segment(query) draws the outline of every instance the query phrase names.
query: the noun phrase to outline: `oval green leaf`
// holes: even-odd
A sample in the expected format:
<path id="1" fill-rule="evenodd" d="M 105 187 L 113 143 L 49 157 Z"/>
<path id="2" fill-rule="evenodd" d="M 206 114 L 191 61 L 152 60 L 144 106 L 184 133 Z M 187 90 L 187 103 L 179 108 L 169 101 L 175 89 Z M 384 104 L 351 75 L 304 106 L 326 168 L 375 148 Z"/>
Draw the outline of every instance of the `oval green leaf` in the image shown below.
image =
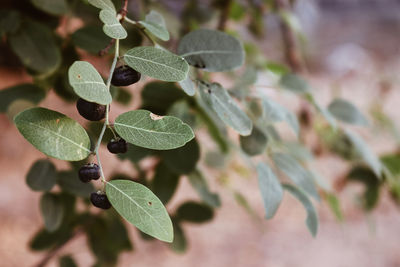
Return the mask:
<path id="1" fill-rule="evenodd" d="M 191 222 L 196 223 L 202 223 L 208 221 L 212 219 L 214 215 L 214 213 L 213 209 L 209 206 L 208 205 L 192 201 L 189 201 L 179 206 L 176 212 L 176 216 L 179 220 Z"/>
<path id="2" fill-rule="evenodd" d="M 98 8 L 103 10 L 104 9 L 109 10 L 116 11 L 115 7 L 112 1 L 110 0 L 88 0 L 89 3 L 94 6 Z"/>
<path id="3" fill-rule="evenodd" d="M 320 200 L 320 198 L 313 180 L 313 175 L 300 164 L 296 159 L 289 155 L 281 153 L 274 153 L 272 156 L 274 162 L 279 169 L 291 180 L 299 187 L 307 193 L 314 197 L 315 199 Z"/>
<path id="4" fill-rule="evenodd" d="M 40 151 L 49 156 L 63 160 L 72 161 L 78 161 L 86 158 L 91 153 L 90 148 L 90 139 L 84 128 L 72 119 L 58 112 L 43 108 L 37 107 L 23 111 L 14 118 L 14 122 L 20 132 L 24 137 L 28 141 L 36 148 Z"/>
<path id="5" fill-rule="evenodd" d="M 52 15 L 60 15 L 65 14 L 68 10 L 68 6 L 66 0 L 31 0 L 32 4 L 37 8 L 43 11 Z"/>
<path id="6" fill-rule="evenodd" d="M 41 197 L 40 202 L 40 208 L 42 216 L 44 220 L 44 224 L 46 229 L 50 232 L 57 230 L 60 226 L 62 222 L 64 215 L 64 207 L 62 203 L 59 198 L 55 195 L 50 193 L 46 193 Z"/>
<path id="7" fill-rule="evenodd" d="M 35 162 L 30 169 L 27 175 L 26 180 L 27 185 L 34 191 L 50 191 L 56 183 L 57 179 L 56 169 L 53 163 L 48 160 L 43 159 Z"/>
<path id="8" fill-rule="evenodd" d="M 79 29 L 72 34 L 71 39 L 74 45 L 90 53 L 97 55 L 99 51 L 100 51 L 109 44 L 111 39 L 105 35 L 101 27 L 94 25 L 88 25 Z"/>
<path id="9" fill-rule="evenodd" d="M 11 103 L 17 100 L 27 100 L 35 104 L 39 103 L 39 102 L 45 98 L 45 90 L 33 84 L 22 84 L 14 86 L 4 89 L 0 90 L 0 112 L 6 112 Z"/>
<path id="10" fill-rule="evenodd" d="M 220 199 L 218 194 L 214 193 L 213 193 L 209 190 L 207 182 L 199 170 L 195 170 L 195 171 L 191 173 L 188 177 L 189 181 L 192 186 L 197 192 L 201 198 L 203 202 L 207 204 L 212 207 L 219 207 L 221 204 Z"/>
<path id="11" fill-rule="evenodd" d="M 83 61 L 75 61 L 71 66 L 68 71 L 69 81 L 75 92 L 78 96 L 90 102 L 93 102 L 104 105 L 111 103 L 112 99 L 111 95 L 104 82 L 102 78 L 95 68 L 89 62 Z"/>
<path id="12" fill-rule="evenodd" d="M 315 237 L 317 233 L 318 229 L 318 218 L 316 210 L 310 200 L 304 192 L 298 188 L 297 188 L 292 185 L 288 184 L 283 184 L 283 188 L 289 192 L 297 199 L 302 203 L 305 208 L 307 213 L 306 224 L 312 236 Z"/>
<path id="13" fill-rule="evenodd" d="M 185 58 L 189 64 L 195 67 L 203 69 L 206 71 L 228 71 L 234 69 L 243 65 L 245 54 L 241 43 L 235 38 L 225 33 L 218 31 L 206 29 L 200 29 L 189 33 L 183 37 L 178 47 L 178 54 Z"/>
<path id="14" fill-rule="evenodd" d="M 167 29 L 166 26 L 164 19 L 161 14 L 157 12 L 152 10 L 149 14 L 147 14 L 144 21 L 139 21 L 139 22 L 145 29 L 158 38 L 164 41 L 168 41 L 170 37 Z"/>
<path id="15" fill-rule="evenodd" d="M 81 197 L 86 198 L 88 198 L 90 195 L 95 189 L 92 183 L 83 183 L 79 180 L 77 171 L 62 171 L 57 174 L 57 181 L 58 185 L 62 188 L 62 190 L 70 194 Z"/>
<path id="16" fill-rule="evenodd" d="M 251 156 L 262 154 L 265 150 L 266 149 L 268 140 L 266 135 L 257 127 L 253 126 L 252 133 L 248 136 L 240 136 L 239 141 L 240 141 L 240 145 L 243 151 L 247 154 Z"/>
<path id="17" fill-rule="evenodd" d="M 151 189 L 156 196 L 161 200 L 165 206 L 173 196 L 175 192 L 178 185 L 180 176 L 176 173 L 172 172 L 164 163 L 165 162 L 161 162 L 156 166 L 154 177 L 151 183 Z"/>
<path id="18" fill-rule="evenodd" d="M 165 208 L 160 200 L 146 187 L 138 183 L 126 180 L 114 180 L 106 183 L 106 194 L 112 205 L 121 216 L 134 225 L 141 231 L 162 241 L 169 242 L 173 242 L 173 229 L 171 220 Z"/>
<path id="19" fill-rule="evenodd" d="M 61 53 L 54 39 L 51 29 L 39 23 L 32 21 L 30 21 L 23 24 L 15 34 L 9 36 L 9 41 L 11 48 L 26 67 L 40 73 L 52 73 L 57 69 L 61 62 Z"/>
<path id="20" fill-rule="evenodd" d="M 195 85 L 194 83 L 188 75 L 185 79 L 179 82 L 179 84 L 185 93 L 190 96 L 194 96 L 196 91 L 195 90 Z"/>
<path id="21" fill-rule="evenodd" d="M 364 126 L 368 124 L 367 120 L 361 112 L 351 103 L 343 99 L 338 98 L 334 100 L 329 104 L 328 109 L 330 112 L 332 114 L 338 119 L 345 122 L 352 124 Z"/>
<path id="22" fill-rule="evenodd" d="M 283 190 L 281 184 L 276 176 L 268 165 L 264 163 L 257 164 L 258 181 L 266 212 L 266 219 L 271 219 L 275 214 L 282 200 L 283 196 Z"/>
<path id="23" fill-rule="evenodd" d="M 100 20 L 104 23 L 103 28 L 104 33 L 108 36 L 115 39 L 124 39 L 127 37 L 127 33 L 125 29 L 121 24 L 117 18 L 117 14 L 116 11 L 107 9 L 102 9 L 99 15 Z"/>
<path id="24" fill-rule="evenodd" d="M 128 142 L 133 144 L 139 146 L 151 149 L 164 150 L 177 148 L 182 146 L 194 138 L 193 130 L 186 124 L 177 118 L 169 116 L 161 117 L 153 114 L 146 110 L 136 110 L 121 114 L 115 121 L 114 126 L 118 134 Z"/>
<path id="25" fill-rule="evenodd" d="M 252 122 L 245 112 L 241 110 L 239 106 L 232 98 L 228 93 L 220 84 L 216 83 L 208 84 L 201 82 L 199 85 L 201 96 L 206 103 L 218 116 L 224 123 L 231 127 L 241 135 L 245 136 L 250 135 L 253 126 Z"/>
<path id="26" fill-rule="evenodd" d="M 181 147 L 176 149 L 168 150 L 161 151 L 161 156 L 165 164 L 174 172 L 178 174 L 187 174 L 191 172 L 195 169 L 197 163 L 200 157 L 200 149 L 198 143 L 195 138 L 189 142 L 185 145 Z"/>
<path id="27" fill-rule="evenodd" d="M 130 49 L 124 56 L 125 62 L 131 67 L 137 71 L 143 74 L 160 80 L 167 81 L 176 82 L 184 80 L 187 76 L 189 68 L 188 64 L 183 58 L 176 55 L 168 51 L 159 48 L 142 46 Z"/>

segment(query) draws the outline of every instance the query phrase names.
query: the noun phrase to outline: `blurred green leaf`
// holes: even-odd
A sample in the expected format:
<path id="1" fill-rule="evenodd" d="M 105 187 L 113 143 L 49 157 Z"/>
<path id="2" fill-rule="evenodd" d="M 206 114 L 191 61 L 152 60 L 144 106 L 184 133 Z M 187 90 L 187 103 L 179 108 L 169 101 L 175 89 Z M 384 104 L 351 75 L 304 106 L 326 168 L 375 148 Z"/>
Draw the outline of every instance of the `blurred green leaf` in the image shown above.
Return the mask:
<path id="1" fill-rule="evenodd" d="M 161 156 L 166 166 L 174 172 L 178 174 L 188 174 L 194 170 L 200 157 L 200 150 L 199 145 L 195 138 L 194 138 L 183 146 L 179 148 L 170 150 L 165 150 L 161 151 Z"/>
<path id="2" fill-rule="evenodd" d="M 87 198 L 89 197 L 91 193 L 95 191 L 95 189 L 91 183 L 83 183 L 79 180 L 78 176 L 78 172 L 72 171 L 61 171 L 59 172 L 58 173 L 58 178 L 57 182 L 58 184 L 62 189 L 64 191 L 73 195 L 79 196 L 82 197 Z"/>
<path id="3" fill-rule="evenodd" d="M 98 54 L 98 52 L 105 48 L 111 41 L 110 37 L 106 36 L 100 26 L 92 25 L 88 25 L 79 29 L 72 34 L 71 39 L 74 45 L 90 53 L 94 54 Z"/>
<path id="4" fill-rule="evenodd" d="M 150 187 L 152 191 L 161 201 L 165 206 L 173 196 L 175 192 L 178 185 L 180 176 L 174 172 L 169 169 L 164 162 L 160 162 L 156 167 L 154 176 Z"/>
<path id="5" fill-rule="evenodd" d="M 328 107 L 329 112 L 332 114 L 338 119 L 351 124 L 360 125 L 364 126 L 368 124 L 367 120 L 361 112 L 351 103 L 343 99 L 337 98 L 332 101 Z"/>
<path id="6" fill-rule="evenodd" d="M 68 5 L 66 1 L 67 0 L 31 0 L 31 2 L 36 8 L 52 15 L 60 15 L 65 14 L 68 10 Z"/>
<path id="7" fill-rule="evenodd" d="M 53 163 L 46 159 L 42 159 L 35 162 L 31 167 L 26 177 L 26 182 L 30 188 L 34 191 L 50 191 L 56 183 L 57 179 L 56 169 Z"/>
<path id="8" fill-rule="evenodd" d="M 10 87 L 0 90 L 0 113 L 6 112 L 11 103 L 15 101 L 20 99 L 27 100 L 35 104 L 39 103 L 39 102 L 45 98 L 46 92 L 41 88 L 33 84 L 21 84 L 14 86 Z"/>
<path id="9" fill-rule="evenodd" d="M 288 74 L 283 75 L 280 80 L 280 84 L 283 88 L 291 91 L 295 93 L 302 94 L 306 93 L 310 91 L 310 88 L 307 82 L 301 77 L 295 74 L 290 73 L 286 73 Z"/>
<path id="10" fill-rule="evenodd" d="M 214 215 L 214 211 L 213 210 L 210 206 L 192 201 L 188 201 L 179 206 L 176 212 L 176 218 L 182 221 L 186 221 L 196 223 L 202 223 L 208 221 L 212 219 Z"/>
<path id="11" fill-rule="evenodd" d="M 259 163 L 257 166 L 258 180 L 261 193 L 263 200 L 266 213 L 266 219 L 271 219 L 275 214 L 282 200 L 283 196 L 283 190 L 280 182 L 269 166 L 265 163 Z"/>
<path id="12" fill-rule="evenodd" d="M 2 36 L 9 33 L 15 33 L 19 28 L 21 24 L 21 17 L 19 12 L 15 10 L 9 9 L 11 10 L 6 9 L 2 9 L 1 11 L 0 9 L 0 36 Z"/>
<path id="13" fill-rule="evenodd" d="M 89 3 L 94 6 L 100 9 L 105 10 L 109 10 L 116 11 L 115 7 L 112 1 L 110 0 L 88 0 Z"/>
<path id="14" fill-rule="evenodd" d="M 59 259 L 59 267 L 78 267 L 78 266 L 72 257 L 68 255 L 65 255 L 60 258 Z"/>
<path id="15" fill-rule="evenodd" d="M 170 248 L 174 251 L 178 253 L 182 253 L 186 252 L 188 244 L 187 245 L 187 240 L 184 232 L 180 224 L 174 220 L 173 219 L 174 237 L 174 241 L 170 244 Z"/>
<path id="16" fill-rule="evenodd" d="M 207 182 L 199 170 L 195 170 L 195 171 L 189 174 L 188 177 L 190 183 L 197 192 L 201 198 L 203 202 L 215 208 L 215 207 L 219 207 L 221 204 L 220 199 L 218 194 L 214 193 L 213 193 L 209 190 Z"/>
<path id="17" fill-rule="evenodd" d="M 251 156 L 253 156 L 261 154 L 266 150 L 268 139 L 266 135 L 257 127 L 253 125 L 252 133 L 248 136 L 240 136 L 239 138 L 241 149 L 247 154 Z"/>
<path id="18" fill-rule="evenodd" d="M 337 220 L 341 222 L 342 221 L 344 220 L 343 214 L 341 209 L 339 199 L 333 194 L 327 194 L 326 199 L 329 206 L 333 212 L 336 217 Z"/>
<path id="19" fill-rule="evenodd" d="M 64 208 L 60 199 L 57 195 L 50 193 L 44 193 L 41 198 L 40 201 L 40 208 L 42 216 L 44 220 L 44 224 L 47 231 L 52 232 L 53 232 L 59 228 L 62 222 L 64 215 Z"/>

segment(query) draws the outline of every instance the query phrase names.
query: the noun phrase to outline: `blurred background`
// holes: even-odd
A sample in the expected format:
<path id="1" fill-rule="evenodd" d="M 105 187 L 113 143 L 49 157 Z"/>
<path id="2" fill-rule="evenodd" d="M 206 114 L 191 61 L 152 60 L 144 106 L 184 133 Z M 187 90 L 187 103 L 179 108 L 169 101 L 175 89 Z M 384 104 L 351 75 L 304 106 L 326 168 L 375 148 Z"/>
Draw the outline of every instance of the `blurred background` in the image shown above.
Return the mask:
<path id="1" fill-rule="evenodd" d="M 285 18 L 290 30 L 282 28 L 282 16 L 262 10 L 263 0 L 236 1 L 230 12 L 237 12 L 238 20 L 230 19 L 221 22 L 220 15 L 224 11 L 212 1 L 170 1 L 129 1 L 129 12 L 138 18 L 147 3 L 156 5 L 165 15 L 169 30 L 178 36 L 184 27 L 174 28 L 178 23 L 187 19 L 189 6 L 198 13 L 197 23 L 205 27 L 214 28 L 221 23 L 224 30 L 234 31 L 245 44 L 250 58 L 255 48 L 269 62 L 278 62 L 304 75 L 315 90 L 315 97 L 323 106 L 327 106 L 334 96 L 339 96 L 350 101 L 365 114 L 371 123 L 370 127 L 359 130 L 367 142 L 378 155 L 399 151 L 399 137 L 396 129 L 400 126 L 399 108 L 400 98 L 400 0 L 312 0 L 280 1 L 290 12 Z M 400 217 L 398 206 L 392 201 L 388 192 L 383 191 L 374 209 L 365 213 L 358 198 L 364 189 L 356 183 L 344 187 L 342 183 L 349 167 L 344 160 L 330 153 L 323 153 L 311 163 L 334 189 L 340 201 L 344 219 L 340 223 L 325 202 L 315 203 L 319 213 L 320 229 L 316 238 L 311 237 L 304 224 L 306 214 L 303 207 L 286 193 L 283 202 L 274 218 L 268 221 L 263 219 L 264 211 L 255 173 L 247 170 L 240 159 L 233 159 L 222 169 L 216 170 L 205 167 L 208 181 L 213 192 L 218 192 L 222 202 L 212 221 L 201 225 L 188 223 L 183 226 L 188 238 L 188 250 L 181 254 L 173 252 L 164 243 L 143 241 L 133 226 L 127 226 L 134 245 L 133 251 L 122 253 L 118 266 L 227 266 L 268 267 L 306 266 L 347 267 L 360 266 L 371 267 L 384 266 L 391 267 L 400 266 L 400 256 L 398 252 L 398 237 L 400 233 Z M 28 243 L 43 223 L 40 214 L 38 204 L 40 195 L 29 190 L 25 183 L 25 176 L 33 162 L 44 156 L 24 140 L 6 114 L 2 113 L 0 117 L 0 266 L 33 266 L 49 254 L 30 251 Z M 33 80 L 17 63 L 13 66 L 8 65 L 13 53 L 2 43 L 0 74 L 0 89 Z M 78 236 L 56 253 L 71 254 L 83 266 L 91 266 L 94 260 L 83 236 Z M 64 101 L 51 91 L 40 105 L 59 110 L 78 120 L 74 105 Z M 185 200 L 198 198 L 186 179 L 181 179 L 176 195 L 168 205 L 168 210 Z M 109 173 L 115 171 L 136 172 L 126 160 L 121 163 L 113 156 L 104 155 L 104 164 Z M 275 93 L 274 98 L 290 109 L 298 111 L 302 105 L 293 97 Z M 231 193 L 236 190 L 246 197 L 250 210 L 242 207 Z M 383 126 L 377 117 L 377 107 L 392 123 L 390 127 Z M 259 71 L 257 84 L 268 84 L 270 77 L 268 72 Z M 101 69 L 102 60 L 89 55 L 87 57 Z M 116 105 L 112 117 L 126 108 Z M 61 169 L 66 167 L 66 163 L 54 160 L 56 166 Z M 139 106 L 136 92 L 133 96 L 132 106 Z M 2 1 L 0 8 L 9 6 L 12 1 Z M 307 143 L 314 147 L 314 139 L 306 137 Z M 47 266 L 58 266 L 57 260 L 51 260 Z M 142 82 L 134 88 L 144 86 Z M 220 76 L 228 83 L 229 79 Z M 62 32 L 61 26 L 57 31 Z"/>

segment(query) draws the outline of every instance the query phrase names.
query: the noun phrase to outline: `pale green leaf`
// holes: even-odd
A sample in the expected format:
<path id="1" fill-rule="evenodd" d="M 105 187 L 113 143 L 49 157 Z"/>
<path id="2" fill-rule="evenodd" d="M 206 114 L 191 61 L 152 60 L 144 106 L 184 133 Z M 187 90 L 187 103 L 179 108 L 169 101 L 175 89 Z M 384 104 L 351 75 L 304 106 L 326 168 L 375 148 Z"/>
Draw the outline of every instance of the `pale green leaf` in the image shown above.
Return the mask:
<path id="1" fill-rule="evenodd" d="M 262 98 L 263 108 L 263 119 L 267 122 L 276 122 L 285 121 L 292 128 L 296 135 L 297 137 L 299 134 L 299 123 L 297 118 L 295 114 L 290 111 L 283 106 L 265 97 Z"/>
<path id="2" fill-rule="evenodd" d="M 274 162 L 279 169 L 291 180 L 299 187 L 307 193 L 314 197 L 315 199 L 319 200 L 320 198 L 313 180 L 313 175 L 300 164 L 296 159 L 289 155 L 280 153 L 274 153 L 272 156 Z"/>
<path id="3" fill-rule="evenodd" d="M 176 220 L 174 221 L 173 222 L 174 234 L 174 238 L 173 243 L 170 244 L 171 249 L 175 252 L 178 253 L 184 253 L 187 249 L 187 242 L 184 231 L 183 230 L 180 224 Z"/>
<path id="4" fill-rule="evenodd" d="M 37 8 L 47 13 L 54 15 L 60 15 L 65 14 L 68 10 L 68 6 L 66 0 L 31 0 L 32 4 Z"/>
<path id="5" fill-rule="evenodd" d="M 193 130 L 186 124 L 177 118 L 169 116 L 162 117 L 155 115 L 148 111 L 144 110 L 136 110 L 121 114 L 115 121 L 114 126 L 118 134 L 128 142 L 142 147 L 159 150 L 164 150 L 177 148 L 182 146 L 194 138 Z"/>
<path id="6" fill-rule="evenodd" d="M 173 229 L 171 220 L 165 208 L 160 200 L 147 188 L 141 184 L 126 180 L 114 180 L 106 183 L 106 193 L 109 200 L 118 213 L 128 221 L 137 227 L 141 231 L 162 241 L 171 242 L 173 241 Z"/>
<path id="7" fill-rule="evenodd" d="M 213 193 L 209 190 L 207 182 L 200 172 L 200 171 L 196 170 L 195 171 L 191 173 L 188 177 L 190 183 L 197 192 L 201 198 L 203 202 L 211 206 L 212 207 L 219 207 L 221 204 L 219 196 L 215 193 Z"/>
<path id="8" fill-rule="evenodd" d="M 196 91 L 195 90 L 195 85 L 194 83 L 188 75 L 185 79 L 179 82 L 179 84 L 185 93 L 190 96 L 194 96 Z"/>
<path id="9" fill-rule="evenodd" d="M 40 73 L 52 73 L 58 68 L 61 63 L 61 54 L 59 48 L 54 39 L 52 31 L 48 27 L 34 21 L 25 22 L 16 33 L 10 36 L 8 40 L 11 48 L 26 67 Z"/>
<path id="10" fill-rule="evenodd" d="M 111 0 L 88 0 L 89 3 L 94 6 L 98 8 L 103 10 L 104 9 L 109 10 L 116 11 L 115 7 Z"/>
<path id="11" fill-rule="evenodd" d="M 187 62 L 183 58 L 165 50 L 159 48 L 142 46 L 130 49 L 124 56 L 125 62 L 131 67 L 137 71 L 143 74 L 160 80 L 167 81 L 176 82 L 184 80 L 187 76 L 189 69 Z"/>
<path id="12" fill-rule="evenodd" d="M 25 138 L 27 140 L 40 151 L 49 156 L 63 160 L 74 161 L 78 161 L 84 159 L 91 153 L 90 148 L 90 139 L 84 128 L 72 119 L 58 112 L 43 108 L 38 107 L 26 110 L 18 114 L 14 119 L 15 124 L 20 132 Z"/>
<path id="13" fill-rule="evenodd" d="M 367 120 L 361 112 L 351 103 L 343 99 L 337 99 L 333 100 L 328 107 L 329 112 L 332 114 L 338 119 L 351 124 L 360 125 L 364 126 L 368 124 Z"/>
<path id="14" fill-rule="evenodd" d="M 289 184 L 285 184 L 282 186 L 304 205 L 305 208 L 307 213 L 306 224 L 309 230 L 313 237 L 315 237 L 317 233 L 318 229 L 318 219 L 317 212 L 312 203 L 305 193 L 301 190 Z"/>
<path id="15" fill-rule="evenodd" d="M 11 103 L 17 100 L 27 100 L 35 104 L 39 103 L 39 102 L 45 98 L 45 90 L 33 84 L 21 84 L 0 90 L 0 112 L 6 112 Z"/>
<path id="16" fill-rule="evenodd" d="M 26 178 L 26 182 L 30 188 L 34 191 L 50 191 L 56 183 L 57 179 L 56 169 L 53 163 L 48 160 L 43 159 L 35 162 L 30 169 L 28 173 Z"/>
<path id="17" fill-rule="evenodd" d="M 121 24 L 117 18 L 117 14 L 116 11 L 108 9 L 102 9 L 99 15 L 100 20 L 104 23 L 103 28 L 104 33 L 108 36 L 115 39 L 124 39 L 127 37 L 127 33 L 125 29 Z"/>
<path id="18" fill-rule="evenodd" d="M 102 78 L 95 68 L 88 62 L 84 61 L 75 61 L 71 66 L 68 71 L 69 81 L 75 92 L 78 96 L 90 102 L 93 102 L 104 105 L 111 103 L 112 99 L 111 95 L 104 82 Z"/>
<path id="19" fill-rule="evenodd" d="M 311 103 L 312 103 L 315 108 L 327 121 L 334 130 L 336 130 L 337 126 L 337 123 L 334 117 L 329 110 L 323 107 L 316 101 L 312 95 L 308 93 L 306 99 Z"/>
<path id="20" fill-rule="evenodd" d="M 57 174 L 57 181 L 58 185 L 62 188 L 62 190 L 70 194 L 82 197 L 87 198 L 89 197 L 91 193 L 95 191 L 95 189 L 92 183 L 83 183 L 79 180 L 78 176 L 78 172 L 74 171 L 62 171 Z"/>
<path id="21" fill-rule="evenodd" d="M 139 21 L 140 24 L 145 27 L 145 29 L 158 38 L 164 41 L 168 41 L 170 36 L 165 23 L 164 19 L 161 14 L 157 12 L 152 10 L 149 14 L 147 14 L 144 21 Z"/>
<path id="22" fill-rule="evenodd" d="M 201 82 L 199 85 L 201 96 L 205 102 L 218 116 L 224 123 L 230 126 L 241 135 L 250 135 L 253 126 L 251 120 L 246 114 L 232 98 L 228 93 L 220 84 L 216 83 L 208 84 Z"/>
<path id="23" fill-rule="evenodd" d="M 46 193 L 41 197 L 40 202 L 40 208 L 42 216 L 44 220 L 44 224 L 47 231 L 52 232 L 58 229 L 60 226 L 62 222 L 64 215 L 64 207 L 61 201 L 56 195 L 50 193 Z"/>
<path id="24" fill-rule="evenodd" d="M 263 199 L 264 205 L 266 212 L 266 219 L 271 219 L 275 214 L 282 200 L 283 196 L 283 192 L 282 187 L 280 182 L 276 176 L 268 165 L 264 163 L 259 163 L 257 166 L 258 180 L 261 193 Z"/>
<path id="25" fill-rule="evenodd" d="M 183 37 L 178 47 L 178 53 L 187 60 L 189 64 L 195 67 L 203 69 L 206 71 L 228 71 L 240 67 L 244 62 L 245 54 L 241 43 L 235 38 L 225 33 L 218 31 L 206 29 L 200 29 L 191 32 Z"/>
<path id="26" fill-rule="evenodd" d="M 306 93 L 310 91 L 310 88 L 307 82 L 301 77 L 295 74 L 289 73 L 284 75 L 283 75 L 280 80 L 280 84 L 283 88 L 291 91 L 295 93 L 301 94 Z"/>
<path id="27" fill-rule="evenodd" d="M 267 146 L 268 139 L 266 135 L 257 127 L 253 125 L 252 133 L 248 136 L 240 136 L 239 140 L 240 142 L 241 149 L 247 154 L 251 156 L 262 154 L 265 150 Z"/>
<path id="28" fill-rule="evenodd" d="M 382 177 L 382 165 L 379 159 L 376 155 L 369 147 L 359 135 L 354 132 L 349 130 L 350 129 L 345 129 L 345 134 L 349 139 L 353 145 L 356 152 L 360 158 L 364 160 L 366 164 L 370 166 L 377 177 Z"/>

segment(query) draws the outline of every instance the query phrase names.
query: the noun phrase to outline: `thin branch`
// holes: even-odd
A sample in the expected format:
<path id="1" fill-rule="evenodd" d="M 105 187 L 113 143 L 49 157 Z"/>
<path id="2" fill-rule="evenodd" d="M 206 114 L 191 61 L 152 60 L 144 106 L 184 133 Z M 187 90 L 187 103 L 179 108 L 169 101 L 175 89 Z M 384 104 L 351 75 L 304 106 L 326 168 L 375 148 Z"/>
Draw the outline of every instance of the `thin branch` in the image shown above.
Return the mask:
<path id="1" fill-rule="evenodd" d="M 221 31 L 225 31 L 227 22 L 229 17 L 230 10 L 232 5 L 232 0 L 226 0 L 222 3 L 221 12 L 218 24 L 217 29 Z"/>

